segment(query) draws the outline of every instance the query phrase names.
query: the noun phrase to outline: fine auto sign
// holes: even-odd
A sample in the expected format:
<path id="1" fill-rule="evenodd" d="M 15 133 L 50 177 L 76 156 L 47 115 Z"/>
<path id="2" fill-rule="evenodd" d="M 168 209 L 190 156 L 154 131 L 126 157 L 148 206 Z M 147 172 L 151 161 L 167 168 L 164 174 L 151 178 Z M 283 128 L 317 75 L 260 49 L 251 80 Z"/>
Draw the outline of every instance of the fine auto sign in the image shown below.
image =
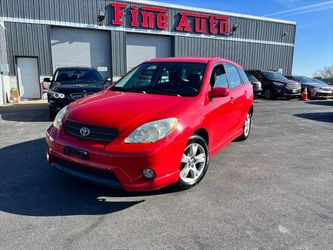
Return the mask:
<path id="1" fill-rule="evenodd" d="M 112 25 L 119 26 L 124 25 L 124 16 L 131 18 L 130 19 L 129 26 L 135 28 L 140 28 L 164 30 L 169 30 L 169 13 L 168 9 L 157 7 L 131 5 L 129 6 L 125 3 L 114 2 L 111 4 L 112 8 Z M 220 16 L 182 11 L 178 13 L 178 22 L 171 28 L 178 32 L 191 32 L 214 35 L 228 35 L 229 31 L 229 20 L 228 16 Z"/>

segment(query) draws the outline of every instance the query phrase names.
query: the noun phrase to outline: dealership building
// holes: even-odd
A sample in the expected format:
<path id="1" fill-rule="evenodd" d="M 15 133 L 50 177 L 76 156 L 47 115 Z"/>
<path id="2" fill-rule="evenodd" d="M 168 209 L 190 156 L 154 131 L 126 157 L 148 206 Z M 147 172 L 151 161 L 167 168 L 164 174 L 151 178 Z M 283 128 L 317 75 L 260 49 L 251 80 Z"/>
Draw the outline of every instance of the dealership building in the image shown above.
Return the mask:
<path id="1" fill-rule="evenodd" d="M 42 98 L 41 80 L 46 76 L 51 76 L 58 67 L 77 66 L 94 67 L 105 77 L 117 78 L 142 61 L 150 58 L 182 56 L 223 57 L 240 63 L 247 69 L 268 69 L 290 74 L 292 69 L 296 27 L 295 22 L 219 11 L 182 6 L 150 1 L 66 0 L 0 0 L 0 62 L 1 66 L 0 87 L 0 104 L 9 100 L 11 89 L 16 89 L 22 98 L 31 99 Z"/>

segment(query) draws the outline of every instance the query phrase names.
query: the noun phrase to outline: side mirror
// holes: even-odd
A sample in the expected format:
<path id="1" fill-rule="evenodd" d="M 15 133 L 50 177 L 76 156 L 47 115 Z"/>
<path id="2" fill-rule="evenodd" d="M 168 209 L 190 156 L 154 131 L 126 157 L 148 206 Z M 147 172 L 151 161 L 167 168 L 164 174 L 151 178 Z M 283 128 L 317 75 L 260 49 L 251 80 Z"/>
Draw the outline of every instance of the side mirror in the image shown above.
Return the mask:
<path id="1" fill-rule="evenodd" d="M 105 82 L 112 83 L 112 78 L 108 77 L 109 78 L 105 78 Z"/>
<path id="2" fill-rule="evenodd" d="M 50 78 L 44 78 L 42 84 L 42 88 L 44 92 L 47 92 L 49 90 L 51 83 L 52 82 Z"/>
<path id="3" fill-rule="evenodd" d="M 215 87 L 217 88 L 213 88 L 209 93 L 209 95 L 208 93 L 210 99 L 222 97 L 226 97 L 229 96 L 229 89 L 226 87 Z"/>
<path id="4" fill-rule="evenodd" d="M 51 78 L 45 78 L 44 77 L 43 82 L 47 82 L 50 83 L 51 82 Z"/>

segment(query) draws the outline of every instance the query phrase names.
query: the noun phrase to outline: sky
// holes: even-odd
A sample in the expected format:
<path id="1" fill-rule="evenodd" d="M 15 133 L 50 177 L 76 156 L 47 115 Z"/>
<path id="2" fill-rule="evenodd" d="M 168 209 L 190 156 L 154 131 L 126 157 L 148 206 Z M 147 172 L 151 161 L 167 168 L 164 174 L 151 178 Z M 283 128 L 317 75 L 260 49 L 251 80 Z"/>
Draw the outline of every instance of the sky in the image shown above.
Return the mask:
<path id="1" fill-rule="evenodd" d="M 161 2 L 218 10 L 266 17 L 296 21 L 297 25 L 296 39 L 293 68 L 293 74 L 298 75 L 313 76 L 314 73 L 326 66 L 333 66 L 333 1 L 321 0 L 212 0 L 208 1 L 200 0 L 187 0 L 183 1 L 177 0 L 158 0 Z"/>

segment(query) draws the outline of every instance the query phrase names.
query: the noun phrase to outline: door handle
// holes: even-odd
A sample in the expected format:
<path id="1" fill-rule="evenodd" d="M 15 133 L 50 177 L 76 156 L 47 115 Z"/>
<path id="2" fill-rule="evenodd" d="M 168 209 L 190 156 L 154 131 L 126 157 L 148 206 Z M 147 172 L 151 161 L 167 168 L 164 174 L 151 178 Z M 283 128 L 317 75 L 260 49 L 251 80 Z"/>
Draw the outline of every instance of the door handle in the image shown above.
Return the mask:
<path id="1" fill-rule="evenodd" d="M 234 102 L 234 97 L 231 97 L 230 99 L 230 103 L 233 104 Z"/>

